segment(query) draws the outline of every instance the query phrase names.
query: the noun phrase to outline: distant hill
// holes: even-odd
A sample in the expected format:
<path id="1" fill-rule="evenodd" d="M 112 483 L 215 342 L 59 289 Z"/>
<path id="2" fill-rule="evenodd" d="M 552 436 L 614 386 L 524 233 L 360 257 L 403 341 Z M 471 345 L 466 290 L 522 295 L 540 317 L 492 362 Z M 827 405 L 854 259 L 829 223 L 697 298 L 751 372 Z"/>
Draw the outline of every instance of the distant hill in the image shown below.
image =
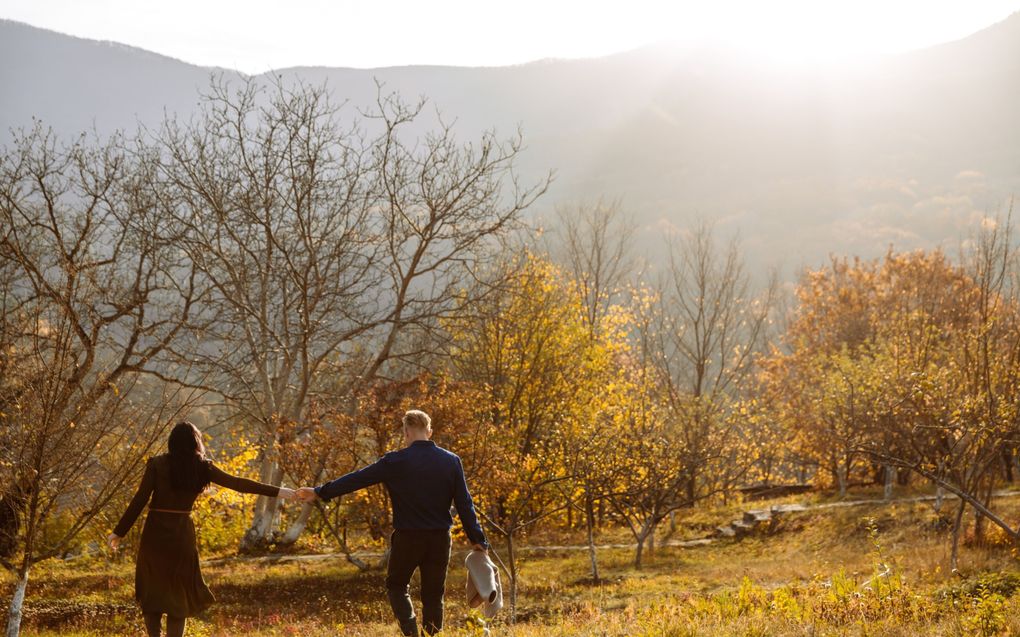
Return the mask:
<path id="1" fill-rule="evenodd" d="M 533 213 L 541 216 L 560 203 L 618 196 L 644 225 L 643 239 L 653 251 L 664 226 L 682 225 L 695 215 L 717 220 L 722 231 L 739 231 L 750 259 L 756 264 L 780 263 L 789 268 L 820 263 L 829 253 L 882 254 L 891 243 L 900 249 L 956 244 L 984 213 L 1001 211 L 1020 185 L 1020 13 L 962 40 L 854 67 L 794 71 L 778 69 L 716 51 L 656 46 L 591 60 L 549 60 L 509 67 L 473 68 L 411 66 L 366 70 L 335 68 L 296 68 L 274 71 L 282 77 L 327 84 L 354 107 L 372 103 L 376 80 L 410 98 L 425 95 L 467 140 L 490 127 L 507 134 L 522 126 L 528 148 L 519 166 L 522 176 L 533 179 L 553 168 L 558 173 L 554 187 Z M 29 125 L 34 115 L 67 137 L 92 126 L 101 132 L 157 124 L 165 113 L 190 116 L 212 70 L 130 47 L 75 38 L 8 21 L 0 21 L 0 130 Z"/>

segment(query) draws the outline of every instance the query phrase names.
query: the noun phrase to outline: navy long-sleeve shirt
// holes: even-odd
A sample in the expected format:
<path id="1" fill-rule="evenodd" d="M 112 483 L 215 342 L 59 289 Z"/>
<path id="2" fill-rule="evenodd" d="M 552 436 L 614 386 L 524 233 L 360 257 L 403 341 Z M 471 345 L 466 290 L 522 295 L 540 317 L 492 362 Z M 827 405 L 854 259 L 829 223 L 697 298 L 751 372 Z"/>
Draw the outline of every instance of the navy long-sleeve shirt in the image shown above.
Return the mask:
<path id="1" fill-rule="evenodd" d="M 392 520 L 394 529 L 407 530 L 434 530 L 449 529 L 453 523 L 450 507 L 454 505 L 470 542 L 488 546 L 485 535 L 478 521 L 466 482 L 461 461 L 457 455 L 438 446 L 430 440 L 419 440 L 401 450 L 388 453 L 371 465 L 314 488 L 319 497 L 328 500 L 382 482 L 389 493 L 392 504 Z"/>

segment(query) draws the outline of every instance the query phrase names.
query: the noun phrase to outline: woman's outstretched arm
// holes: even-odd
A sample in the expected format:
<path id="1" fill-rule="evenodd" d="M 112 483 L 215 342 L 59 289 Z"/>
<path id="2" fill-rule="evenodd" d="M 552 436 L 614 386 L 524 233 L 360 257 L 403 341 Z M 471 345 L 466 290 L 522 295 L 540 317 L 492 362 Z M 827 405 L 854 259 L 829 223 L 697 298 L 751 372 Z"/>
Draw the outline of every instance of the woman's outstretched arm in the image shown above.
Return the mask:
<path id="1" fill-rule="evenodd" d="M 146 464 L 145 470 L 139 487 L 122 517 L 112 533 L 119 538 L 124 537 L 131 528 L 150 498 L 155 485 L 155 468 L 152 459 L 149 459 Z"/>
<path id="2" fill-rule="evenodd" d="M 293 490 L 271 485 L 227 474 L 210 462 L 210 481 L 216 484 L 238 492 L 256 494 L 271 497 L 293 498 Z"/>

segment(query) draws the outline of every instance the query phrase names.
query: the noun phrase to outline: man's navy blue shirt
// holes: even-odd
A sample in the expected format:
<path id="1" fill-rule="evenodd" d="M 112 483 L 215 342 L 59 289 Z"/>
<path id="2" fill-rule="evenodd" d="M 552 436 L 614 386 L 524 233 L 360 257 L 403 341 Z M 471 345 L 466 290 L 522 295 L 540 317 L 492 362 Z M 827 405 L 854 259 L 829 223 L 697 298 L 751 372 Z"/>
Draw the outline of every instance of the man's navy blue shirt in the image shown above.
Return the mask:
<path id="1" fill-rule="evenodd" d="M 432 440 L 419 440 L 401 450 L 388 453 L 371 465 L 314 488 L 319 497 L 328 500 L 379 483 L 384 484 L 391 498 L 393 528 L 401 530 L 448 530 L 453 524 L 450 508 L 453 503 L 470 542 L 487 546 L 485 535 L 478 522 L 466 482 L 461 461 L 457 455 L 437 446 Z"/>

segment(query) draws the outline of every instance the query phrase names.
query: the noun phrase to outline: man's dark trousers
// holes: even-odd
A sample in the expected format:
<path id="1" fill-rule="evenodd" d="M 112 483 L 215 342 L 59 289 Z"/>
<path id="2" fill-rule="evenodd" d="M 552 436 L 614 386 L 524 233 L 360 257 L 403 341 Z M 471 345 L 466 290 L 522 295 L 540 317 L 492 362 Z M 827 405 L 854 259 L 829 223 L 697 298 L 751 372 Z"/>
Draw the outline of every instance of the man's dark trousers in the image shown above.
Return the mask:
<path id="1" fill-rule="evenodd" d="M 416 635 L 417 628 L 414 611 L 408 591 L 410 580 L 416 568 L 420 571 L 422 611 L 422 626 L 425 633 L 431 636 L 443 628 L 443 617 L 445 584 L 451 549 L 451 538 L 449 530 L 395 530 L 391 537 L 391 549 L 386 580 L 386 586 L 391 607 L 404 635 Z"/>

